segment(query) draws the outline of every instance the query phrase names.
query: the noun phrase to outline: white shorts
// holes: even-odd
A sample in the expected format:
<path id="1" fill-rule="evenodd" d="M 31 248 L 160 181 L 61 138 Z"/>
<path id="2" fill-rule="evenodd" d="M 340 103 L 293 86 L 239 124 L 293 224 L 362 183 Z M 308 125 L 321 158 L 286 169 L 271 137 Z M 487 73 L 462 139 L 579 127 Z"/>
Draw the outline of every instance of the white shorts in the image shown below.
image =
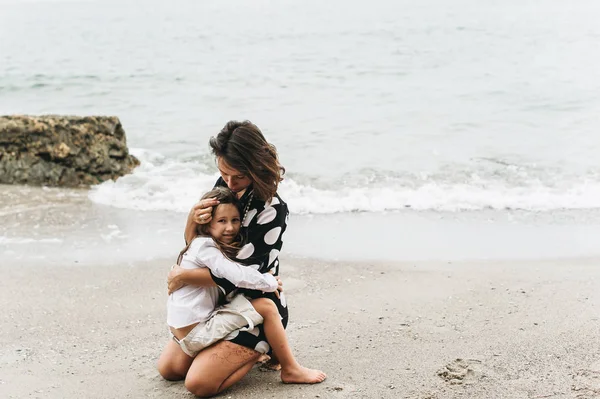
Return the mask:
<path id="1" fill-rule="evenodd" d="M 232 332 L 238 330 L 245 331 L 254 329 L 256 324 L 261 324 L 263 320 L 262 316 L 256 311 L 248 299 L 243 294 L 238 294 L 228 303 L 214 310 L 209 319 L 196 325 L 181 341 L 171 334 L 173 339 L 179 344 L 184 353 L 191 357 L 195 357 L 200 351 L 224 338 Z"/>

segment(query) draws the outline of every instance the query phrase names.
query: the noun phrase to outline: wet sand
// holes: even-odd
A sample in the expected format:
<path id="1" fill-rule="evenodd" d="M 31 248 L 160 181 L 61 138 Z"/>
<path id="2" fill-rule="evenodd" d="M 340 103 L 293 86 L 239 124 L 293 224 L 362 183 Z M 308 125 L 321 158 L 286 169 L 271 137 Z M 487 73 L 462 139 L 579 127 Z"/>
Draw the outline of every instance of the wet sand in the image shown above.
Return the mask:
<path id="1" fill-rule="evenodd" d="M 261 372 L 257 367 L 240 383 L 220 396 L 227 398 L 563 398 L 596 398 L 600 396 L 600 259 L 549 260 L 520 262 L 340 263 L 305 259 L 283 258 L 283 276 L 292 317 L 288 330 L 295 353 L 303 364 L 327 371 L 329 378 L 323 384 L 311 386 L 283 385 L 275 372 Z M 181 383 L 163 382 L 154 366 L 167 337 L 165 325 L 165 274 L 170 261 L 150 261 L 121 266 L 80 265 L 51 267 L 31 264 L 2 264 L 0 286 L 0 398 L 171 398 L 192 397 Z"/>

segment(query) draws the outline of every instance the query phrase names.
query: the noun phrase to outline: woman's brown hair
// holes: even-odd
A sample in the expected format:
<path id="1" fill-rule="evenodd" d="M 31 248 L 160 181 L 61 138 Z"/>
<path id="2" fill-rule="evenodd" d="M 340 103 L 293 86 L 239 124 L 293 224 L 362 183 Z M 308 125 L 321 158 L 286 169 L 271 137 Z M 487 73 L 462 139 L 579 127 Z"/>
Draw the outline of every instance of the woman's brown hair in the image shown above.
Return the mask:
<path id="1" fill-rule="evenodd" d="M 255 196 L 264 201 L 270 200 L 277 191 L 278 185 L 283 179 L 285 169 L 279 162 L 276 147 L 267 142 L 260 129 L 249 121 L 229 121 L 216 137 L 212 137 L 209 142 L 214 155 L 221 158 L 230 167 L 249 177 L 252 181 Z"/>

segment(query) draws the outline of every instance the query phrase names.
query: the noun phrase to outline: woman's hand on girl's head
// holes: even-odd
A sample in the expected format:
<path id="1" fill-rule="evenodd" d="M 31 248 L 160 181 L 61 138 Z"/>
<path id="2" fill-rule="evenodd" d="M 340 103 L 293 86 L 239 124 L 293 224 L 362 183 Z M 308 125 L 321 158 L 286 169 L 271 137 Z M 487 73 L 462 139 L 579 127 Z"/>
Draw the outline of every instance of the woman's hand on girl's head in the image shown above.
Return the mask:
<path id="1" fill-rule="evenodd" d="M 197 224 L 204 224 L 209 223 L 212 219 L 212 212 L 213 206 L 219 205 L 219 201 L 211 198 L 202 200 L 193 206 L 191 213 L 193 222 Z"/>
<path id="2" fill-rule="evenodd" d="M 176 291 L 185 285 L 180 278 L 182 273 L 184 269 L 180 266 L 175 264 L 172 267 L 167 277 L 168 291 L 169 295 Z"/>

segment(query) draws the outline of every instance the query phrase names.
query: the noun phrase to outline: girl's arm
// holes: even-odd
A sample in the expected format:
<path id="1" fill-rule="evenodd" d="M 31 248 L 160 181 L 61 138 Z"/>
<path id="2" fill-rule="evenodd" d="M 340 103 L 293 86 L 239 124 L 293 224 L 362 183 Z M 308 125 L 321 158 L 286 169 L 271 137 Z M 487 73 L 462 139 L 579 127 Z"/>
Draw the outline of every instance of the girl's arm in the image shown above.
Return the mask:
<path id="1" fill-rule="evenodd" d="M 278 288 L 278 283 L 276 278 L 270 273 L 261 273 L 258 271 L 259 265 L 244 266 L 230 260 L 223 255 L 219 249 L 209 243 L 201 247 L 197 255 L 197 261 L 207 266 L 207 271 L 217 278 L 219 285 L 226 293 L 231 291 L 230 285 L 240 288 L 244 288 L 268 292 L 275 292 Z M 221 284 L 221 280 L 225 280 L 230 284 Z"/>

